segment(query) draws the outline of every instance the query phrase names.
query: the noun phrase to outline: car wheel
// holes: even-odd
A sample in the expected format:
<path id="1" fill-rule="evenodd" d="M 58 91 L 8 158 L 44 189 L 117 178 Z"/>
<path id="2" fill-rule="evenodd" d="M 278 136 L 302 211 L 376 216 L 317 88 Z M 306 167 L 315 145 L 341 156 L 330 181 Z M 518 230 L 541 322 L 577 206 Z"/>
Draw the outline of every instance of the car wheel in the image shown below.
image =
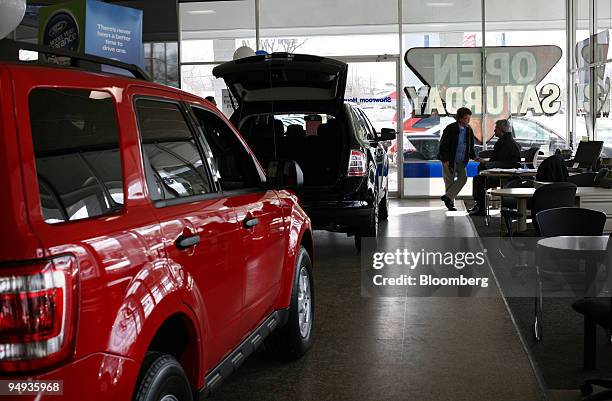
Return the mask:
<path id="1" fill-rule="evenodd" d="M 361 250 L 362 237 L 359 235 L 354 235 L 354 240 L 355 246 L 357 251 L 360 252 Z"/>
<path id="2" fill-rule="evenodd" d="M 363 231 L 363 236 L 368 237 L 377 238 L 378 234 L 379 219 L 380 213 L 379 206 L 380 205 L 376 204 L 370 218 L 369 226 L 365 228 L 364 233 Z"/>
<path id="3" fill-rule="evenodd" d="M 312 273 L 312 263 L 309 255 L 304 247 L 300 247 L 296 260 L 296 273 L 293 285 L 288 321 L 285 325 L 274 332 L 266 339 L 266 348 L 276 356 L 282 359 L 297 359 L 304 355 L 312 346 L 314 338 L 314 289 Z"/>
<path id="4" fill-rule="evenodd" d="M 356 250 L 360 252 L 362 248 L 362 237 L 370 237 L 374 239 L 378 237 L 378 233 L 379 219 L 380 214 L 379 205 L 377 204 L 374 208 L 373 212 L 371 214 L 369 224 L 368 226 L 363 228 L 360 234 L 355 234 L 354 238 Z"/>
<path id="5" fill-rule="evenodd" d="M 388 194 L 385 194 L 384 198 L 380 201 L 379 208 L 379 219 L 382 220 L 387 220 L 388 218 L 389 203 L 388 198 Z"/>
<path id="6" fill-rule="evenodd" d="M 136 389 L 135 401 L 192 401 L 193 397 L 192 390 L 188 380 L 179 362 L 173 356 L 156 352 L 152 352 L 147 354 L 142 366 L 140 375 Z"/>

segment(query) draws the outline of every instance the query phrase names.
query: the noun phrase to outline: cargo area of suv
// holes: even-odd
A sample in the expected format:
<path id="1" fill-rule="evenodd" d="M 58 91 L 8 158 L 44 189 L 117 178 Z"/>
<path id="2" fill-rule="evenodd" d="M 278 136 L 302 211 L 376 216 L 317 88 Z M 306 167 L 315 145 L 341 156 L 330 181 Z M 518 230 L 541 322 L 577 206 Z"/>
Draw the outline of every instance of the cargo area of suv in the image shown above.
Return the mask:
<path id="1" fill-rule="evenodd" d="M 303 191 L 320 187 L 330 187 L 335 185 L 348 168 L 348 152 L 343 151 L 348 147 L 348 136 L 346 126 L 346 122 L 343 118 L 325 114 L 263 114 L 246 117 L 239 125 L 239 130 L 263 166 L 267 166 L 273 160 L 296 160 L 304 173 L 304 186 Z"/>

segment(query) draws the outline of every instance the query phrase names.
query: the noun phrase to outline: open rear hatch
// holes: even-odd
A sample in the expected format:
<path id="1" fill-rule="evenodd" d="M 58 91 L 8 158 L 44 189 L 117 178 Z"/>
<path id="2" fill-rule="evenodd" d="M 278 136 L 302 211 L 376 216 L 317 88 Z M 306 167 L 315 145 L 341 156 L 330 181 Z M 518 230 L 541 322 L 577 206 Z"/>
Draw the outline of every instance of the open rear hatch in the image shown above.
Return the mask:
<path id="1" fill-rule="evenodd" d="M 213 75 L 218 78 L 223 78 L 238 105 L 238 109 L 235 114 L 243 116 L 252 114 L 286 112 L 302 110 L 326 112 L 332 114 L 338 113 L 344 101 L 348 65 L 338 60 L 309 55 L 282 53 L 273 53 L 268 55 L 263 55 L 244 58 L 221 64 L 213 69 Z"/>
<path id="2" fill-rule="evenodd" d="M 223 78 L 238 106 L 230 120 L 238 127 L 263 166 L 275 158 L 289 158 L 299 162 L 304 172 L 305 186 L 300 192 L 308 197 L 319 195 L 328 199 L 334 196 L 330 194 L 331 188 L 343 186 L 340 178 L 348 164 L 349 141 L 344 120 L 344 99 L 348 67 L 346 63 L 328 58 L 310 55 L 281 53 L 248 57 L 221 64 L 213 69 L 213 76 Z M 334 116 L 336 121 L 319 120 L 320 126 L 312 132 L 307 132 L 315 122 L 304 122 L 304 116 L 309 115 Z M 301 114 L 301 122 L 289 120 L 293 113 Z M 286 119 L 281 122 L 280 115 L 286 115 Z"/>

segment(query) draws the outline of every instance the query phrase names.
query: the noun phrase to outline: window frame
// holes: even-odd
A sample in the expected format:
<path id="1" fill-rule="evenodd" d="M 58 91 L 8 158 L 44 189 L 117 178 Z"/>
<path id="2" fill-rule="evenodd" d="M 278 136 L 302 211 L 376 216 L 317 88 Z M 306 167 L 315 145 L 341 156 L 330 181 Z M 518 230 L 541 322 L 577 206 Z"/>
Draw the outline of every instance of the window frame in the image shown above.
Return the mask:
<path id="1" fill-rule="evenodd" d="M 149 193 L 148 199 L 150 200 L 155 208 L 161 208 L 207 200 L 217 199 L 223 196 L 220 188 L 211 171 L 208 159 L 202 145 L 198 139 L 193 122 L 190 117 L 189 113 L 185 104 L 179 100 L 150 95 L 135 95 L 132 100 L 132 104 L 134 112 L 134 117 L 138 130 L 138 144 L 142 158 L 141 165 L 145 174 L 145 184 Z M 208 193 L 168 199 L 155 199 L 151 196 L 152 192 L 150 188 L 149 177 L 154 177 L 155 173 L 149 161 L 145 160 L 146 156 L 143 145 L 142 130 L 137 111 L 137 102 L 142 100 L 173 104 L 177 106 L 187 125 L 190 131 L 199 154 L 202 159 L 203 165 L 212 188 L 212 191 Z"/>
<path id="2" fill-rule="evenodd" d="M 200 125 L 199 120 L 193 109 L 197 109 L 209 114 L 212 118 L 216 118 L 222 122 L 241 145 L 250 158 L 260 180 L 259 184 L 253 187 L 228 190 L 223 190 L 220 180 L 213 174 L 214 180 L 223 196 L 228 197 L 247 194 L 259 193 L 266 190 L 266 177 L 265 172 L 262 167 L 252 153 L 248 151 L 248 146 L 243 138 L 239 137 L 234 131 L 219 115 L 203 106 L 192 102 L 185 102 L 185 106 L 188 112 L 189 116 L 193 119 L 193 123 L 201 136 L 202 145 L 206 149 L 203 151 L 207 154 L 206 161 L 211 172 L 217 172 L 216 165 L 210 164 L 214 158 L 212 150 L 204 134 L 204 128 Z"/>

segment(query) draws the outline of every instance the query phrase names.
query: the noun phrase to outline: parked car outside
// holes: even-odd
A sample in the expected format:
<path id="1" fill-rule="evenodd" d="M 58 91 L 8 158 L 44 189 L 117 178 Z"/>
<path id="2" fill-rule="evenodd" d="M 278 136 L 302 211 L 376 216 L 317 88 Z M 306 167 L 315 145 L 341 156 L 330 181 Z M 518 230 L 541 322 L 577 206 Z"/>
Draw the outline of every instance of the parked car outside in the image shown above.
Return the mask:
<path id="1" fill-rule="evenodd" d="M 19 48 L 54 53 L 41 47 L 2 41 L 0 54 L 10 60 L 0 62 L 0 169 L 6 190 L 0 195 L 0 216 L 3 234 L 0 248 L 0 372 L 5 380 L 62 380 L 64 400 L 188 400 L 210 392 L 264 342 L 268 349 L 285 357 L 301 357 L 314 341 L 313 243 L 311 223 L 286 180 L 299 185 L 299 175 L 293 163 L 278 164 L 278 174 L 267 177 L 243 139 L 219 111 L 202 98 L 148 81 L 100 72 L 99 59 L 73 55 L 94 71 L 17 62 Z M 13 397 L 20 400 L 57 399 L 41 393 Z M 146 78 L 140 70 L 108 60 L 108 64 Z"/>
<path id="2" fill-rule="evenodd" d="M 343 102 L 348 65 L 332 59 L 308 55 L 274 53 L 269 55 L 254 56 L 221 64 L 213 69 L 213 76 L 224 79 L 239 106 L 230 119 L 240 131 L 254 151 L 260 163 L 265 166 L 273 159 L 296 160 L 303 170 L 304 186 L 298 192 L 300 203 L 312 220 L 314 228 L 346 233 L 354 236 L 357 248 L 361 247 L 361 237 L 377 237 L 379 220 L 388 218 L 388 160 L 382 142 L 395 139 L 395 131 L 390 129 L 375 130 L 365 114 L 356 106 Z M 287 126 L 285 131 L 283 122 L 289 115 L 299 115 L 306 123 Z"/>

